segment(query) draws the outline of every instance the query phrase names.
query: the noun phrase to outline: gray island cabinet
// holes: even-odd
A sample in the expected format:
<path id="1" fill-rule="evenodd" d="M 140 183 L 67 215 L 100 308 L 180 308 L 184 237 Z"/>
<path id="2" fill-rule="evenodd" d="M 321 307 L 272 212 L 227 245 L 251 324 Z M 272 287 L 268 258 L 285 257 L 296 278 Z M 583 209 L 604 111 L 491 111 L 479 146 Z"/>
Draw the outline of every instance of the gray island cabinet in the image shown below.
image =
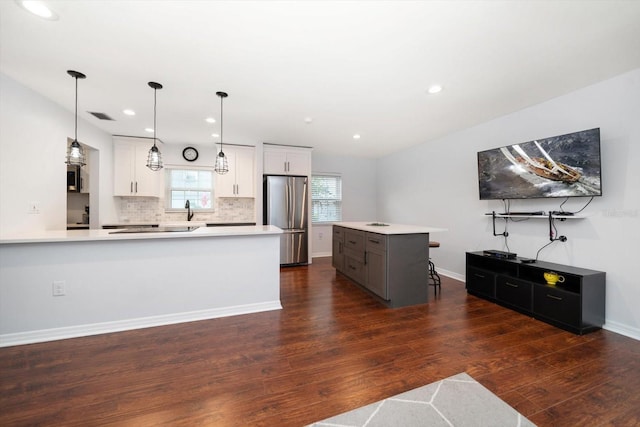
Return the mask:
<path id="1" fill-rule="evenodd" d="M 393 308 L 426 303 L 428 299 L 428 285 L 429 233 L 446 230 L 429 227 L 374 223 L 338 223 L 333 226 L 332 259 L 333 267 L 363 288 L 389 307 Z"/>

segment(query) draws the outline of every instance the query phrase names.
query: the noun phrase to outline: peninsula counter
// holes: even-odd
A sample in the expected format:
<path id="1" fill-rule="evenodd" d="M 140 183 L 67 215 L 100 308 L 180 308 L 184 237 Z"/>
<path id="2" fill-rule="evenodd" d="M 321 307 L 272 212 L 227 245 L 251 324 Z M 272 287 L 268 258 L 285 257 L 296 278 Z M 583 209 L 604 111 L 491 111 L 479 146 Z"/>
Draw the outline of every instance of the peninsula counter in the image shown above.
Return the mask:
<path id="1" fill-rule="evenodd" d="M 280 309 L 279 248 L 281 230 L 273 226 L 234 226 L 230 227 L 203 227 L 187 232 L 129 233 L 111 234 L 114 230 L 74 230 L 48 231 L 0 237 L 0 346 L 24 344 L 263 311 Z"/>

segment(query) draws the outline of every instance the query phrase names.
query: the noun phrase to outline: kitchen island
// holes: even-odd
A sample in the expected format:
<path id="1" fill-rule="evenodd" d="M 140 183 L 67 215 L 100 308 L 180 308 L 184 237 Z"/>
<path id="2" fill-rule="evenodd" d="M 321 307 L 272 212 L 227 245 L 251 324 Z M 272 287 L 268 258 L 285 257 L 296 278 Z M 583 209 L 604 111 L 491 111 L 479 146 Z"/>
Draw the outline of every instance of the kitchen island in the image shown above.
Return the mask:
<path id="1" fill-rule="evenodd" d="M 279 253 L 280 229 L 273 226 L 234 226 L 230 227 L 202 227 L 189 231 L 122 233 L 113 234 L 115 230 L 74 230 L 46 231 L 30 234 L 1 236 L 0 241 L 0 347 L 177 323 L 270 310 L 280 309 Z"/>
<path id="2" fill-rule="evenodd" d="M 428 299 L 428 285 L 429 233 L 447 231 L 442 228 L 372 222 L 340 222 L 333 225 L 333 240 L 332 263 L 336 270 L 351 279 L 387 306 L 393 308 L 426 303 Z"/>

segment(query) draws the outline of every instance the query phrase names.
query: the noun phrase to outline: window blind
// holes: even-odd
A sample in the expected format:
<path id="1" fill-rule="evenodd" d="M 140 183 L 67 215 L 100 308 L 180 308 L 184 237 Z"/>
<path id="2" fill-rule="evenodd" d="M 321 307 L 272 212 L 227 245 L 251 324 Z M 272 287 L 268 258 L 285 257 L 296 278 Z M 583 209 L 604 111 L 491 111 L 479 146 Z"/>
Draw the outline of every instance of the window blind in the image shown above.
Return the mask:
<path id="1" fill-rule="evenodd" d="M 335 175 L 313 175 L 311 181 L 312 215 L 312 222 L 315 223 L 341 221 L 342 217 L 341 206 L 342 199 L 341 176 Z"/>
<path id="2" fill-rule="evenodd" d="M 208 210 L 212 209 L 213 178 L 213 173 L 209 170 L 179 169 L 166 169 L 166 192 L 167 196 L 165 209 L 184 209 L 186 199 L 190 201 L 191 208 L 194 210 Z"/>

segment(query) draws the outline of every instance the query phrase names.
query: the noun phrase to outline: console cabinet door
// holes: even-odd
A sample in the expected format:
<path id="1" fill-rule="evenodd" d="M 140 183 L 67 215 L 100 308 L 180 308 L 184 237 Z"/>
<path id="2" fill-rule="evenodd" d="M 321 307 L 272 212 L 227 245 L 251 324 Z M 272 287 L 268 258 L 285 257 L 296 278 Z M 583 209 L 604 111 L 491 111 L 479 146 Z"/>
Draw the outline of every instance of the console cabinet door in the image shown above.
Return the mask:
<path id="1" fill-rule="evenodd" d="M 495 299 L 495 274 L 484 270 L 471 267 L 467 267 L 466 286 L 469 291 L 475 292 Z"/>
<path id="2" fill-rule="evenodd" d="M 528 311 L 532 311 L 532 283 L 507 276 L 498 275 L 496 278 L 496 299 L 500 301 L 508 304 Z"/>
<path id="3" fill-rule="evenodd" d="M 548 319 L 576 327 L 580 327 L 581 310 L 580 309 L 580 295 L 550 286 L 542 285 L 536 285 L 534 288 L 533 312 Z"/>

